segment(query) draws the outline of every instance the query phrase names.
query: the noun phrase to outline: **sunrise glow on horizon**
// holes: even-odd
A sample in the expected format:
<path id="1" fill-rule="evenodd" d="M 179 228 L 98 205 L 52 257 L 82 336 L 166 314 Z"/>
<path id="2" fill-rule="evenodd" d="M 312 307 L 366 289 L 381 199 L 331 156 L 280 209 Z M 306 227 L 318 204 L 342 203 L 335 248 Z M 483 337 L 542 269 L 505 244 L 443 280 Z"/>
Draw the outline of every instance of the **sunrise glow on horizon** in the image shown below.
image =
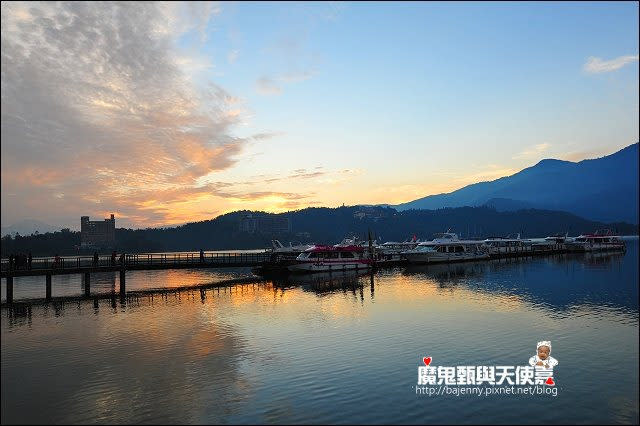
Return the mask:
<path id="1" fill-rule="evenodd" d="M 2 227 L 30 218 L 59 227 L 79 228 L 81 215 L 99 219 L 115 214 L 118 227 L 149 227 L 199 221 L 237 210 L 287 211 L 304 208 L 364 204 L 396 204 L 513 174 L 546 158 L 576 161 L 608 155 L 638 141 L 638 3 L 341 3 L 62 3 L 2 2 L 2 82 L 1 205 Z"/>

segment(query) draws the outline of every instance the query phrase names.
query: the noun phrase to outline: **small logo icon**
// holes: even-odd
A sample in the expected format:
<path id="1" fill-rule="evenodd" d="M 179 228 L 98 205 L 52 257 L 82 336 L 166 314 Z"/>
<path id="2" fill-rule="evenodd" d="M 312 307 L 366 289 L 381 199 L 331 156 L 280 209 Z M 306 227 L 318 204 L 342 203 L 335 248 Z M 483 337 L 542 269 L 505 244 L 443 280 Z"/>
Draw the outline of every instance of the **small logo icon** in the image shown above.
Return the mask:
<path id="1" fill-rule="evenodd" d="M 550 356 L 551 350 L 551 341 L 541 341 L 537 343 L 536 351 L 537 353 L 529 359 L 529 364 L 536 369 L 536 379 L 543 379 L 546 375 L 547 379 L 543 383 L 549 386 L 554 386 L 555 384 L 553 377 L 553 368 L 559 363 L 556 359 Z"/>
<path id="2" fill-rule="evenodd" d="M 426 366 L 429 366 L 432 360 L 432 357 L 423 357 L 423 361 Z"/>

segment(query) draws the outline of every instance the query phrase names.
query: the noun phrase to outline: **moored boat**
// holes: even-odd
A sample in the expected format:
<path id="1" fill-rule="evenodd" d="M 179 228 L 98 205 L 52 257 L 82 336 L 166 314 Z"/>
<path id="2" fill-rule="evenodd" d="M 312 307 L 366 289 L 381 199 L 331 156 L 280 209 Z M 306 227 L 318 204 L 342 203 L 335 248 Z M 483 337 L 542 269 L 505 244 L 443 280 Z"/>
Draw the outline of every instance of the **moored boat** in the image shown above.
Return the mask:
<path id="1" fill-rule="evenodd" d="M 623 251 L 627 249 L 624 241 L 620 236 L 614 235 L 608 230 L 603 232 L 597 232 L 593 234 L 586 234 L 578 236 L 573 241 L 566 244 L 568 250 L 578 252 L 605 251 Z"/>
<path id="2" fill-rule="evenodd" d="M 544 240 L 550 243 L 557 244 L 563 244 L 568 242 L 572 242 L 574 239 L 568 236 L 568 232 L 564 235 L 560 234 L 556 234 L 551 236 L 547 236 Z"/>
<path id="3" fill-rule="evenodd" d="M 533 241 L 526 239 L 521 239 L 519 233 L 516 238 L 494 237 L 488 238 L 483 241 L 485 247 L 490 255 L 495 256 L 532 252 Z"/>
<path id="4" fill-rule="evenodd" d="M 411 263 L 427 263 L 450 262 L 476 260 L 490 258 L 483 245 L 483 241 L 469 240 L 460 240 L 456 233 L 446 232 L 448 233 L 436 234 L 436 238 L 431 241 L 420 243 L 413 249 L 402 252 L 402 256 Z"/>
<path id="5" fill-rule="evenodd" d="M 412 250 L 420 243 L 420 239 L 416 239 L 415 236 L 412 240 L 408 241 L 400 242 L 396 242 L 390 241 L 376 246 L 376 251 L 383 255 L 389 255 L 398 254 L 404 251 Z"/>
<path id="6" fill-rule="evenodd" d="M 272 240 L 272 253 L 281 254 L 299 254 L 304 251 L 312 247 L 312 244 L 300 244 L 294 245 L 290 242 L 288 247 L 283 245 L 279 240 Z"/>
<path id="7" fill-rule="evenodd" d="M 340 245 L 332 246 L 316 245 L 302 253 L 297 257 L 295 263 L 288 266 L 289 271 L 294 272 L 306 272 L 337 271 L 367 269 L 372 267 L 373 262 L 365 248 L 361 246 L 354 246 Z"/>

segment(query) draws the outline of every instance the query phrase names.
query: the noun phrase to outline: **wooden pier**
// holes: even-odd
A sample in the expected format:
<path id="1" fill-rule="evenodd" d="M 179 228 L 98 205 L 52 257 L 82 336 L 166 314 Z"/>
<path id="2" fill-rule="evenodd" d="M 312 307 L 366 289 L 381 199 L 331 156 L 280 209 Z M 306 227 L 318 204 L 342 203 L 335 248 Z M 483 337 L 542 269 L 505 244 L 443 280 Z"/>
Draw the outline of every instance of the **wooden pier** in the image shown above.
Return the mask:
<path id="1" fill-rule="evenodd" d="M 26 264 L 23 258 L 19 264 L 9 265 L 9 260 L 5 258 L 0 262 L 0 277 L 6 278 L 6 303 L 13 303 L 13 281 L 15 277 L 34 276 L 45 276 L 45 300 L 52 300 L 52 275 L 83 274 L 84 290 L 84 297 L 91 297 L 90 288 L 91 274 L 102 272 L 120 272 L 120 295 L 126 294 L 126 271 L 141 270 L 252 267 L 264 274 L 282 273 L 287 271 L 287 265 L 295 261 L 291 254 L 285 255 L 265 251 L 257 253 L 214 252 L 192 253 L 123 254 L 116 257 L 110 255 L 94 256 L 82 256 L 59 258 L 35 258 Z M 509 247 L 504 252 L 491 254 L 491 258 L 522 257 L 567 253 L 567 247 L 563 244 L 535 244 L 521 247 Z M 404 265 L 408 262 L 402 258 L 375 256 L 379 258 L 374 263 L 374 269 Z M 454 262 L 454 257 L 448 262 Z"/>
<path id="2" fill-rule="evenodd" d="M 13 277 L 38 276 L 45 276 L 45 292 L 47 300 L 51 300 L 52 275 L 83 274 L 85 297 L 90 297 L 90 277 L 92 273 L 107 272 L 120 272 L 120 293 L 124 294 L 126 290 L 126 271 L 137 270 L 181 269 L 208 268 L 251 267 L 261 266 L 269 263 L 272 254 L 268 252 L 256 253 L 236 253 L 206 252 L 201 255 L 194 253 L 127 254 L 116 257 L 100 255 L 97 259 L 92 256 L 82 256 L 58 258 L 35 258 L 29 263 L 22 262 L 18 265 L 10 265 L 8 259 L 2 259 L 0 266 L 0 278 L 6 278 L 6 303 L 13 303 Z"/>

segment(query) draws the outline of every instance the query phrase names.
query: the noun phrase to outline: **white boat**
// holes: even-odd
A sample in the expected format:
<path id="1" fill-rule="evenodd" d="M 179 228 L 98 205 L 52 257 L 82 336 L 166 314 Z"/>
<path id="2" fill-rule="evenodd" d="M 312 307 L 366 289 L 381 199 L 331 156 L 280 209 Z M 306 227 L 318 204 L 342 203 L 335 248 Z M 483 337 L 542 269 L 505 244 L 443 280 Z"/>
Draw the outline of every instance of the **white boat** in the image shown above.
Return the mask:
<path id="1" fill-rule="evenodd" d="M 368 254 L 368 250 L 361 246 L 343 246 L 339 245 L 333 246 L 316 245 L 306 250 L 297 257 L 295 263 L 288 266 L 289 271 L 294 272 L 346 271 L 347 270 L 358 270 L 371 268 L 373 263 Z"/>
<path id="2" fill-rule="evenodd" d="M 298 254 L 314 246 L 310 244 L 302 244 L 294 245 L 290 242 L 288 247 L 283 245 L 279 240 L 272 240 L 272 252 L 278 254 Z"/>
<path id="3" fill-rule="evenodd" d="M 568 237 L 568 232 L 564 235 L 558 234 L 550 236 L 546 236 L 544 240 L 550 243 L 555 244 L 563 244 L 569 242 L 571 242 L 575 239 L 571 237 Z"/>
<path id="4" fill-rule="evenodd" d="M 420 244 L 420 239 L 416 239 L 415 236 L 411 241 L 397 242 L 386 242 L 382 244 L 376 246 L 376 251 L 383 255 L 390 255 L 399 254 L 405 251 L 411 250 L 417 247 L 418 244 Z"/>
<path id="5" fill-rule="evenodd" d="M 483 241 L 469 240 L 460 240 L 456 233 L 447 232 L 440 234 L 436 234 L 436 238 L 432 241 L 419 243 L 414 249 L 402 252 L 402 256 L 411 263 L 427 263 L 450 262 L 476 260 L 489 258 L 489 255 L 484 248 Z"/>
<path id="6" fill-rule="evenodd" d="M 360 240 L 357 236 L 354 236 L 350 238 L 345 238 L 339 243 L 334 246 L 335 247 L 345 247 L 354 246 L 363 247 L 367 246 L 368 242 L 368 241 L 364 240 Z"/>
<path id="7" fill-rule="evenodd" d="M 559 234 L 548 236 L 544 238 L 537 238 L 531 239 L 531 250 L 534 252 L 543 252 L 562 251 L 566 249 L 566 243 L 573 241 L 573 238 L 569 237 L 567 232 L 565 235 Z"/>
<path id="8" fill-rule="evenodd" d="M 571 251 L 583 252 L 600 251 L 623 251 L 627 249 L 624 241 L 620 236 L 614 235 L 609 231 L 604 232 L 597 232 L 594 234 L 586 234 L 576 237 L 573 242 L 570 242 L 566 244 L 568 250 Z"/>
<path id="9" fill-rule="evenodd" d="M 513 254 L 527 252 L 531 252 L 533 243 L 530 239 L 521 239 L 519 233 L 516 238 L 492 237 L 484 240 L 483 242 L 490 255 L 496 255 Z"/>

